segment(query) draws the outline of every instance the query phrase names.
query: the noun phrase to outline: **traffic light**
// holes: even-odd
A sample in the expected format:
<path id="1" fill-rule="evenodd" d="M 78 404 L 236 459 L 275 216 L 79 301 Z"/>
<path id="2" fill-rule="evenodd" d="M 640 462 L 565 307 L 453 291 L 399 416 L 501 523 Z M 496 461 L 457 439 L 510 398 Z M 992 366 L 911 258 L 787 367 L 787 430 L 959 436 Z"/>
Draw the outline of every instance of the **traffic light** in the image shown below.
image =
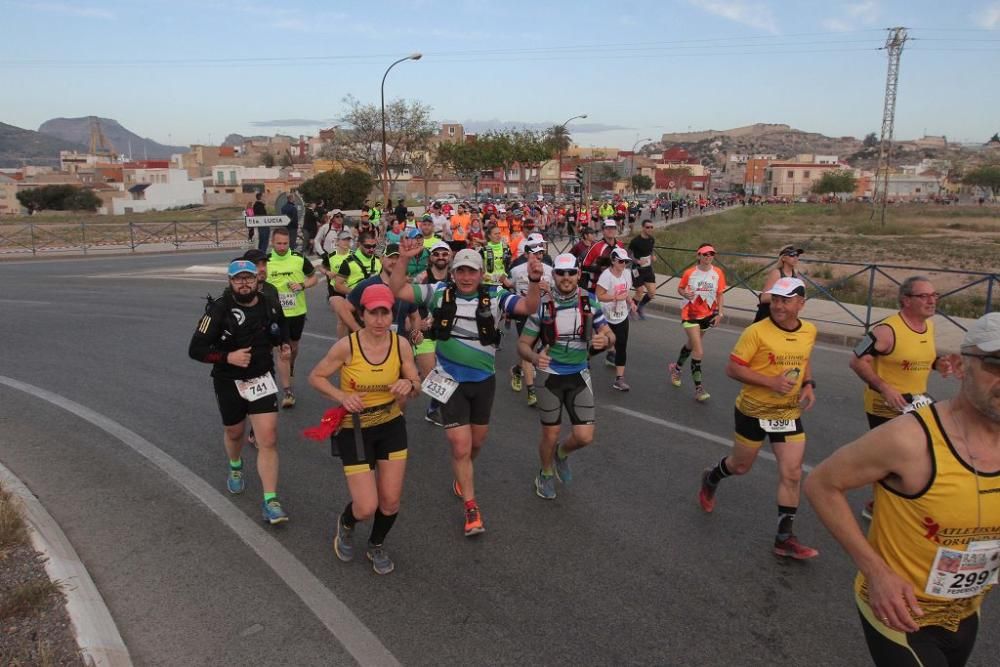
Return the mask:
<path id="1" fill-rule="evenodd" d="M 582 188 L 584 181 L 584 175 L 583 171 L 582 166 L 577 166 L 575 170 L 576 179 L 577 185 Z"/>

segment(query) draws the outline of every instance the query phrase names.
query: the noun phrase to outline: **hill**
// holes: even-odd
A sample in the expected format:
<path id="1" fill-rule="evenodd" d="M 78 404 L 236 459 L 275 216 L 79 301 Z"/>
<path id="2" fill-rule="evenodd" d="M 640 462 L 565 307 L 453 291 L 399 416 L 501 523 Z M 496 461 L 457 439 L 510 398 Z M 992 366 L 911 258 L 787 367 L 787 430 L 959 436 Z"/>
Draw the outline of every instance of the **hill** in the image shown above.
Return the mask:
<path id="1" fill-rule="evenodd" d="M 24 163 L 58 167 L 59 155 L 60 150 L 83 150 L 83 146 L 69 141 L 0 122 L 0 167 L 21 167 Z"/>
<path id="2" fill-rule="evenodd" d="M 753 153 L 776 154 L 781 158 L 788 158 L 800 153 L 831 154 L 846 157 L 854 154 L 862 148 L 862 141 L 853 137 L 828 137 L 819 133 L 802 131 L 785 124 L 757 124 L 724 130 L 708 130 L 692 132 L 662 134 L 660 147 L 665 148 L 675 145 L 681 145 L 699 158 L 711 160 L 723 157 L 727 153 Z"/>
<path id="3" fill-rule="evenodd" d="M 112 145 L 115 152 L 128 155 L 131 148 L 131 156 L 136 159 L 168 159 L 172 154 L 188 152 L 188 146 L 173 146 L 161 144 L 151 139 L 142 137 L 124 127 L 114 119 L 98 118 L 103 134 Z M 39 132 L 84 146 L 89 146 L 93 116 L 76 118 L 55 118 L 44 122 L 39 128 Z"/>

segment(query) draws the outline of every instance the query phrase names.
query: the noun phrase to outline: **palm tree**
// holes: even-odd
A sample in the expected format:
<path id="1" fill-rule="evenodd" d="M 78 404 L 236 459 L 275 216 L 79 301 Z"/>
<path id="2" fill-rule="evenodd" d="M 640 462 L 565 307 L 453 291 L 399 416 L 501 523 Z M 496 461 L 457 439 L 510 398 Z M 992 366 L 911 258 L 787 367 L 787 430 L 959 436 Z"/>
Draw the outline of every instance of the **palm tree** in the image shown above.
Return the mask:
<path id="1" fill-rule="evenodd" d="M 571 136 L 566 125 L 555 125 L 546 130 L 545 137 L 546 142 L 550 145 L 557 154 L 563 153 L 572 145 Z"/>

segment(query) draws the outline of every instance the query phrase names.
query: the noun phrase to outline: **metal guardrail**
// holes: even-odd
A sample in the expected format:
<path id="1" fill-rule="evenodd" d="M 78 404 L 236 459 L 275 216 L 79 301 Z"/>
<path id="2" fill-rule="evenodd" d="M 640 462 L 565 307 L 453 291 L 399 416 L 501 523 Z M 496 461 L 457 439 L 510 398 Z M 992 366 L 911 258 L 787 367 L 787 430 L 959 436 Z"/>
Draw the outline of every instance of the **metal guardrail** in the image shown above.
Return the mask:
<path id="1" fill-rule="evenodd" d="M 104 223 L 32 223 L 12 225 L 0 225 L 0 255 L 37 255 L 41 253 L 67 253 L 99 251 L 128 251 L 151 250 L 155 245 L 166 249 L 239 247 L 247 239 L 247 230 L 243 218 L 229 220 Z"/>

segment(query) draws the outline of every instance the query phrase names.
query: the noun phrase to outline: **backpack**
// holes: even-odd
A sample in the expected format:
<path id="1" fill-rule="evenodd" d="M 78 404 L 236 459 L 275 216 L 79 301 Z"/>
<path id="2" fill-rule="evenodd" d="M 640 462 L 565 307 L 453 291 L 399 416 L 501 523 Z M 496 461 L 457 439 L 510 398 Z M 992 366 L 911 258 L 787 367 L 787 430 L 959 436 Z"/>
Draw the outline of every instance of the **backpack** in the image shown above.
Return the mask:
<path id="1" fill-rule="evenodd" d="M 549 296 L 543 304 L 545 311 L 540 319 L 541 323 L 539 337 L 544 347 L 558 343 L 558 331 L 556 325 L 556 301 Z M 578 288 L 578 306 L 580 313 L 580 319 L 583 329 L 579 332 L 583 341 L 589 344 L 592 338 L 593 330 L 593 314 L 590 301 L 590 295 L 585 290 Z"/>
<path id="2" fill-rule="evenodd" d="M 455 298 L 456 285 L 452 282 L 448 282 L 439 305 L 432 313 L 433 319 L 429 335 L 432 340 L 443 341 L 450 339 L 457 313 L 457 304 Z M 501 334 L 497 327 L 491 310 L 492 302 L 489 293 L 484 285 L 480 284 L 478 291 L 478 303 L 475 315 L 478 342 L 484 346 L 496 345 L 500 343 Z M 459 338 L 470 338 L 463 336 L 455 336 Z"/>

